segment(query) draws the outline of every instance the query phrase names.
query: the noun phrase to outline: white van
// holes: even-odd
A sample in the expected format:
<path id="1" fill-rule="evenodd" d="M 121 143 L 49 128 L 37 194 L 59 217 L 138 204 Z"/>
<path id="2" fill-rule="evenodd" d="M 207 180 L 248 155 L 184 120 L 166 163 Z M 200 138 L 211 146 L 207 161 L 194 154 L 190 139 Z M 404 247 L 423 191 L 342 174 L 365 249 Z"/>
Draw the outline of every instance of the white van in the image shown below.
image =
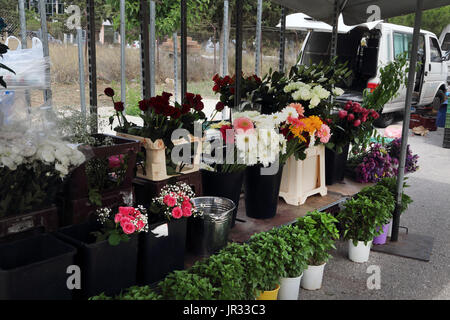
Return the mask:
<path id="1" fill-rule="evenodd" d="M 448 71 L 447 82 L 450 86 L 450 38 L 450 24 L 444 28 L 444 29 L 441 34 L 439 39 L 441 47 L 447 59 Z"/>
<path id="2" fill-rule="evenodd" d="M 410 51 L 412 43 L 413 28 L 380 22 L 372 22 L 350 27 L 348 32 L 338 34 L 337 54 L 339 62 L 348 62 L 348 66 L 353 72 L 351 79 L 341 85 L 345 91 L 344 95 L 340 97 L 339 102 L 344 103 L 349 100 L 361 102 L 363 89 L 374 89 L 379 83 L 379 69 L 392 61 L 399 54 Z M 444 101 L 447 88 L 447 63 L 436 36 L 430 32 L 421 30 L 419 41 L 419 55 L 418 60 L 422 63 L 417 70 L 413 98 L 413 105 L 418 107 L 431 105 L 437 110 Z M 310 31 L 304 41 L 300 63 L 308 65 L 329 59 L 329 48 L 331 41 L 331 33 Z M 399 95 L 384 106 L 381 117 L 377 121 L 378 126 L 384 127 L 393 122 L 395 112 L 403 111 L 406 92 L 406 87 L 401 87 Z"/>

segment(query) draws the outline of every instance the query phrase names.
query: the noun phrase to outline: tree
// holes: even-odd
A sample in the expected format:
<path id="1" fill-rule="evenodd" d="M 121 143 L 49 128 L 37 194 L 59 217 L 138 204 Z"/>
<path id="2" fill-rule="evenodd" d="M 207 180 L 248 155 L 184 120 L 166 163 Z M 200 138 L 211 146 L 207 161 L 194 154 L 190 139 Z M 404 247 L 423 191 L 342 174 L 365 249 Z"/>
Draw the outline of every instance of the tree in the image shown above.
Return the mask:
<path id="1" fill-rule="evenodd" d="M 445 27 L 447 25 L 450 23 L 450 5 L 438 8 L 429 10 L 425 10 L 422 15 L 422 24 L 421 28 L 435 33 L 438 37 Z M 409 14 L 407 15 L 391 18 L 390 17 L 389 22 L 392 23 L 412 27 L 414 26 L 414 22 L 415 14 Z"/>

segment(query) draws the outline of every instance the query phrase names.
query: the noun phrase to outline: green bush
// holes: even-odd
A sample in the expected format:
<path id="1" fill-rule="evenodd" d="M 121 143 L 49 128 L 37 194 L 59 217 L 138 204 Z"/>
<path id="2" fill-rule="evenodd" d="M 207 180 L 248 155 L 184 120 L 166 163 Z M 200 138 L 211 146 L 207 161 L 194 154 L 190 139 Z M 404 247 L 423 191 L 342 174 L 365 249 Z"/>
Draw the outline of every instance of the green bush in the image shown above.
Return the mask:
<path id="1" fill-rule="evenodd" d="M 214 298 L 220 300 L 236 300 L 251 299 L 253 294 L 249 290 L 247 272 L 244 259 L 246 255 L 246 250 L 248 246 L 236 244 L 230 244 L 227 248 L 222 250 L 217 254 L 213 255 L 206 259 L 195 263 L 190 271 L 202 277 L 209 278 L 210 281 L 213 287 L 218 289 L 215 293 Z"/>
<path id="2" fill-rule="evenodd" d="M 209 278 L 203 277 L 191 272 L 191 270 L 182 270 L 180 271 L 175 271 L 171 273 L 162 281 L 158 285 L 161 290 L 163 299 L 170 300 L 212 300 L 217 296 L 217 292 L 219 289 L 213 287 Z"/>
<path id="3" fill-rule="evenodd" d="M 364 195 L 359 195 L 345 202 L 344 209 L 340 211 L 337 217 L 344 230 L 344 239 L 352 240 L 355 247 L 359 241 L 363 241 L 366 244 L 376 236 L 380 235 L 383 231 L 381 227 L 391 219 L 391 213 L 383 202 L 376 201 Z"/>
<path id="4" fill-rule="evenodd" d="M 390 213 L 390 217 L 386 223 L 389 223 L 389 221 L 392 217 L 392 214 L 395 208 L 395 202 L 394 197 L 388 188 L 380 184 L 375 185 L 363 188 L 355 197 L 366 196 L 372 200 L 380 202 L 386 209 Z"/>
<path id="5" fill-rule="evenodd" d="M 394 198 L 394 202 L 395 201 L 397 184 L 397 178 L 395 177 L 386 177 L 377 183 L 377 185 L 381 185 L 387 188 L 390 192 Z M 399 212 L 402 213 L 408 208 L 409 204 L 413 202 L 413 200 L 408 195 L 403 192 L 402 194 L 400 208 Z M 403 187 L 403 189 L 409 187 L 406 182 L 404 182 Z M 405 180 L 407 179 L 406 177 Z"/>
<path id="6" fill-rule="evenodd" d="M 292 278 L 300 276 L 307 267 L 308 265 L 308 258 L 312 255 L 313 251 L 310 245 L 309 240 L 304 230 L 295 225 L 288 225 L 279 228 L 275 228 L 270 231 L 269 232 L 274 234 L 284 239 L 290 246 L 290 259 L 289 263 L 285 267 L 285 274 L 282 275 L 282 277 L 288 277 Z"/>
<path id="7" fill-rule="evenodd" d="M 163 297 L 154 291 L 148 286 L 132 286 L 116 297 L 116 300 L 161 300 Z"/>
<path id="8" fill-rule="evenodd" d="M 330 214 L 325 212 L 320 212 L 316 210 L 307 214 L 303 217 L 297 219 L 296 225 L 305 232 L 306 236 L 308 237 L 311 248 L 311 253 L 308 260 L 308 264 L 317 266 L 327 262 L 331 256 L 328 252 L 332 249 L 336 249 L 335 244 L 335 240 L 339 238 L 339 233 L 336 226 L 338 220 Z"/>

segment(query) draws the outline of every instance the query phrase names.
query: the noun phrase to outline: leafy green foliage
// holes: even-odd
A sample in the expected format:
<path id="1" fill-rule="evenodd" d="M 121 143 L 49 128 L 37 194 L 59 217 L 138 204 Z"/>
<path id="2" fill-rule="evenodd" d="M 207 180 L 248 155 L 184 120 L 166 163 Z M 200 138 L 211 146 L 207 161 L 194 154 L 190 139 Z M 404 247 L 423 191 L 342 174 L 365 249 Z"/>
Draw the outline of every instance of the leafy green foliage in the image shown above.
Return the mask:
<path id="1" fill-rule="evenodd" d="M 162 296 L 157 293 L 153 290 L 147 285 L 145 286 L 133 286 L 127 289 L 122 293 L 114 298 L 117 300 L 161 300 Z"/>
<path id="2" fill-rule="evenodd" d="M 274 290 L 279 282 L 279 278 L 287 274 L 286 269 L 291 259 L 290 253 L 292 249 L 289 244 L 284 238 L 280 237 L 273 232 L 261 232 L 252 236 L 249 243 L 250 249 L 247 259 L 247 269 L 250 273 L 256 290 L 261 290 L 265 291 Z"/>
<path id="3" fill-rule="evenodd" d="M 222 250 L 217 254 L 213 255 L 206 259 L 198 262 L 192 266 L 192 272 L 203 277 L 209 278 L 213 287 L 219 289 L 215 293 L 214 299 L 223 300 L 233 300 L 252 299 L 252 292 L 248 290 L 247 277 L 247 271 L 243 260 L 247 247 L 236 244 L 230 244 L 226 250 Z"/>
<path id="4" fill-rule="evenodd" d="M 392 213 L 389 210 L 384 203 L 374 200 L 364 195 L 359 195 L 345 202 L 344 207 L 339 213 L 337 217 L 344 230 L 344 239 L 352 240 L 355 247 L 359 241 L 363 241 L 366 244 L 376 236 L 380 235 L 383 231 L 381 227 L 389 221 Z"/>
<path id="5" fill-rule="evenodd" d="M 395 201 L 395 195 L 396 197 L 397 187 L 397 178 L 395 177 L 387 177 L 382 179 L 376 184 L 386 187 L 390 192 L 394 198 Z M 402 213 L 406 210 L 409 204 L 413 202 L 413 201 L 410 196 L 409 196 L 403 192 L 401 198 L 400 211 L 398 212 Z M 409 186 L 405 181 L 403 184 L 403 189 L 409 187 Z M 404 180 L 408 179 L 404 178 Z"/>
<path id="6" fill-rule="evenodd" d="M 213 287 L 209 278 L 203 277 L 193 273 L 189 270 L 184 270 L 180 271 L 175 271 L 171 273 L 162 281 L 158 285 L 162 292 L 163 299 L 172 300 L 212 300 L 217 294 L 218 289 Z"/>
<path id="7" fill-rule="evenodd" d="M 371 200 L 380 202 L 386 209 L 390 214 L 390 219 L 395 208 L 395 200 L 392 194 L 389 189 L 384 186 L 380 184 L 375 185 L 366 187 L 361 190 L 355 197 L 365 196 L 371 199 Z M 387 224 L 390 221 L 386 221 Z"/>
<path id="8" fill-rule="evenodd" d="M 312 253 L 309 257 L 308 265 L 320 265 L 328 261 L 331 256 L 328 252 L 332 249 L 335 249 L 335 240 L 339 238 L 339 233 L 336 226 L 338 220 L 330 214 L 325 212 L 313 211 L 302 217 L 297 219 L 296 225 L 305 232 L 305 234 L 309 240 L 309 243 L 311 247 Z"/>
<path id="9" fill-rule="evenodd" d="M 55 200 L 57 192 L 62 189 L 63 182 L 59 175 L 55 170 L 54 165 L 49 165 L 40 161 L 36 161 L 31 164 L 23 164 L 18 166 L 16 170 L 11 170 L 7 167 L 0 167 L 0 218 L 6 216 L 37 210 L 50 206 Z"/>
<path id="10" fill-rule="evenodd" d="M 289 262 L 285 266 L 285 274 L 281 277 L 288 277 L 292 278 L 300 276 L 307 267 L 308 265 L 308 259 L 313 253 L 312 248 L 309 243 L 309 240 L 304 230 L 300 229 L 297 225 L 288 225 L 277 228 L 275 228 L 270 231 L 269 232 L 285 240 L 289 245 L 285 248 L 290 250 L 288 250 L 289 258 Z"/>

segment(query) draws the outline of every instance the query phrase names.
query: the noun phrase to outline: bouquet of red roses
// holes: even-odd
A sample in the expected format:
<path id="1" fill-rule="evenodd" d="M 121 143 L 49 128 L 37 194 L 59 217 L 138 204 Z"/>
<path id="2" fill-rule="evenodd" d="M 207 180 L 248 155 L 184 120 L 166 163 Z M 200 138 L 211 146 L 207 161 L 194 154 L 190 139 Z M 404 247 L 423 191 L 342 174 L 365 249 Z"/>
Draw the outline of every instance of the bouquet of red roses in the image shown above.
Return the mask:
<path id="1" fill-rule="evenodd" d="M 97 210 L 97 220 L 102 226 L 101 230 L 93 233 L 97 242 L 108 239 L 109 244 L 113 246 L 117 245 L 122 241 L 126 242 L 129 241 L 129 236 L 136 233 L 143 232 L 148 232 L 148 221 L 146 211 L 142 206 L 138 206 L 138 208 L 130 207 L 119 207 L 117 213 L 112 214 L 112 209 L 108 208 L 102 208 Z"/>

